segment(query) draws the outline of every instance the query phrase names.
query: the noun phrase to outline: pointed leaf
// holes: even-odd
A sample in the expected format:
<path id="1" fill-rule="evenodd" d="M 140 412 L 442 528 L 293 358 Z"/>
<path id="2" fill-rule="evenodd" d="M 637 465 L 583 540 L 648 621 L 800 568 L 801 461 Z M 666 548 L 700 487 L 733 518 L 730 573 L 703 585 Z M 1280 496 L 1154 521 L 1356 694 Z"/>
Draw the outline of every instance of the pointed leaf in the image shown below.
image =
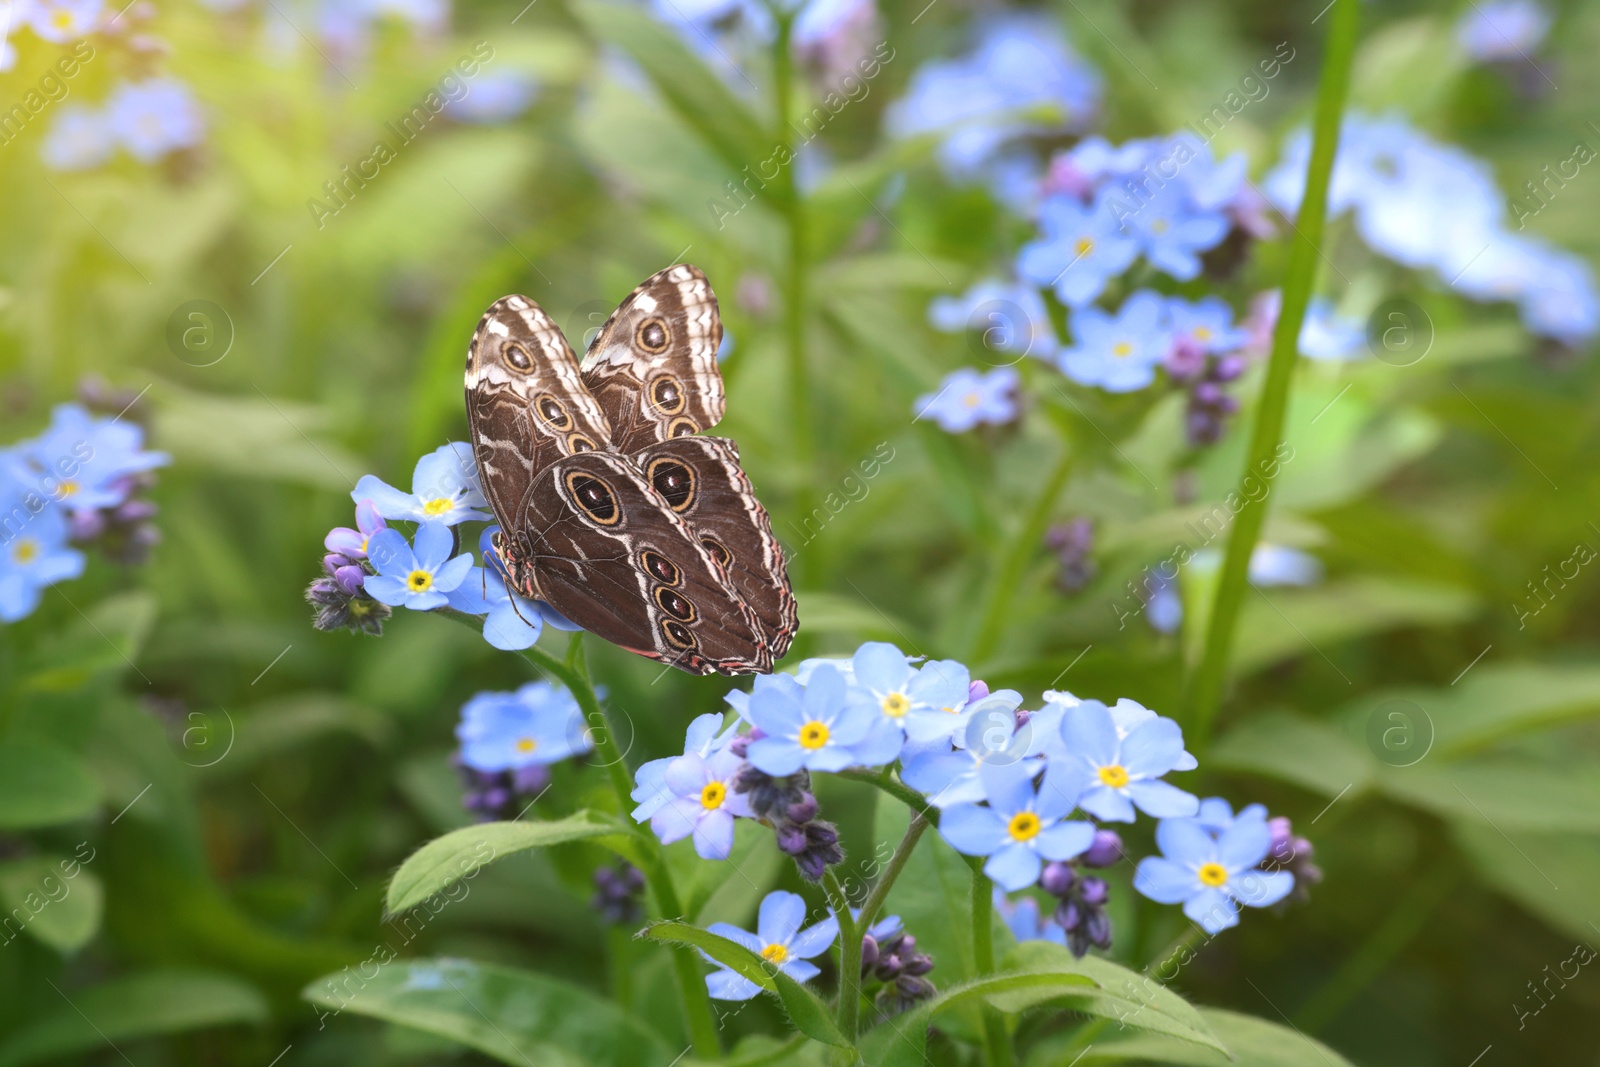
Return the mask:
<path id="1" fill-rule="evenodd" d="M 26 917 L 24 929 L 40 941 L 64 953 L 70 953 L 87 943 L 99 927 L 103 908 L 103 893 L 100 881 L 76 860 L 55 856 L 37 856 L 0 864 L 0 903 L 7 914 L 6 939 L 11 938 L 10 926 L 21 917 Z"/>
<path id="2" fill-rule="evenodd" d="M 31 739 L 14 739 L 0 742 L 0 829 L 9 830 L 25 829 L 51 825 L 85 817 L 93 813 L 100 800 L 100 786 L 87 767 L 73 754 L 54 745 Z"/>

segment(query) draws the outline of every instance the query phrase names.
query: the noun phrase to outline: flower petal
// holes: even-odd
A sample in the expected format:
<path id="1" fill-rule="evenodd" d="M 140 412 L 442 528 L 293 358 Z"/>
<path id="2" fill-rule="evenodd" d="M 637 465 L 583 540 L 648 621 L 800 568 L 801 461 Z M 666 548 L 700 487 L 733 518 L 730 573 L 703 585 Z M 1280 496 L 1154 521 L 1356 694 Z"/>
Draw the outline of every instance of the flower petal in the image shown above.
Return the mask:
<path id="1" fill-rule="evenodd" d="M 733 1001 L 746 1000 L 756 997 L 761 991 L 761 987 L 730 970 L 724 969 L 709 974 L 706 978 L 709 996 L 714 999 Z"/>
<path id="2" fill-rule="evenodd" d="M 1186 817 L 1195 815 L 1198 810 L 1198 798 L 1165 782 L 1153 780 L 1132 781 L 1126 788 L 1127 796 L 1145 813 L 1157 818 Z"/>
<path id="3" fill-rule="evenodd" d="M 877 767 L 891 763 L 900 756 L 904 742 L 904 736 L 894 721 L 884 716 L 874 716 L 865 738 L 850 746 L 853 762 L 858 765 Z"/>
<path id="4" fill-rule="evenodd" d="M 828 949 L 834 942 L 839 933 L 837 917 L 831 915 L 796 935 L 790 942 L 789 949 L 791 958 L 809 959 Z"/>
<path id="5" fill-rule="evenodd" d="M 904 653 L 891 644 L 883 642 L 867 642 L 858 649 L 851 661 L 854 675 L 858 684 L 879 695 L 903 689 L 911 678 L 912 670 Z"/>
<path id="6" fill-rule="evenodd" d="M 1183 910 L 1186 916 L 1201 926 L 1207 933 L 1214 934 L 1238 924 L 1237 908 L 1232 899 L 1219 889 L 1206 887 L 1185 902 Z"/>
<path id="7" fill-rule="evenodd" d="M 1201 822 L 1191 818 L 1166 818 L 1157 823 L 1156 842 L 1164 856 L 1180 863 L 1195 867 L 1216 860 L 1216 843 Z"/>
<path id="8" fill-rule="evenodd" d="M 1229 894 L 1241 904 L 1254 907 L 1267 907 L 1279 902 L 1293 890 L 1295 882 L 1293 874 L 1282 870 L 1270 872 L 1252 869 L 1230 877 L 1227 887 Z"/>
<path id="9" fill-rule="evenodd" d="M 402 577 L 416 566 L 415 556 L 405 538 L 398 530 L 387 528 L 372 536 L 368 544 L 368 559 L 380 574 Z"/>
<path id="10" fill-rule="evenodd" d="M 1085 852 L 1095 839 L 1095 828 L 1093 824 L 1081 821 L 1068 821 L 1055 823 L 1041 830 L 1035 839 L 1035 846 L 1040 855 L 1047 859 L 1063 861 Z"/>
<path id="11" fill-rule="evenodd" d="M 1043 770 L 1041 761 L 1026 760 L 1004 764 L 983 763 L 978 770 L 978 776 L 992 809 L 1001 817 L 1007 818 L 1019 811 L 1033 806 L 1035 801 L 1034 775 Z"/>
<path id="12" fill-rule="evenodd" d="M 764 946 L 761 938 L 755 934 L 749 932 L 725 922 L 718 922 L 708 925 L 707 930 L 715 935 L 734 942 L 754 953 L 759 954 Z"/>
<path id="13" fill-rule="evenodd" d="M 1146 857 L 1139 862 L 1133 882 L 1135 890 L 1154 901 L 1164 904 L 1176 904 L 1187 900 L 1199 890 L 1200 884 L 1193 870 L 1185 865 L 1160 857 Z"/>
<path id="14" fill-rule="evenodd" d="M 537 642 L 542 630 L 542 615 L 528 602 L 520 599 L 506 600 L 493 607 L 486 617 L 483 632 L 486 641 L 494 648 L 517 651 L 532 647 Z"/>
<path id="15" fill-rule="evenodd" d="M 1147 720 L 1132 729 L 1122 744 L 1122 763 L 1133 777 L 1156 777 L 1171 771 L 1184 749 L 1181 729 L 1174 720 L 1159 717 Z"/>
<path id="16" fill-rule="evenodd" d="M 984 872 L 995 884 L 1008 891 L 1015 891 L 1027 888 L 1039 879 L 1042 863 L 1039 854 L 1033 849 L 1022 843 L 1016 842 L 1005 846 L 990 856 L 984 867 Z"/>
<path id="17" fill-rule="evenodd" d="M 1102 785 L 1093 785 L 1078 799 L 1078 807 L 1104 821 L 1133 822 L 1135 818 L 1135 810 L 1130 800 L 1116 791 Z"/>
<path id="18" fill-rule="evenodd" d="M 807 908 L 803 898 L 794 893 L 780 890 L 767 895 L 761 903 L 758 914 L 757 933 L 763 944 L 789 944 L 804 922 Z"/>
<path id="19" fill-rule="evenodd" d="M 801 959 L 791 959 L 781 966 L 780 970 L 795 981 L 801 983 L 808 981 L 820 974 L 820 968 L 813 964 Z"/>
<path id="20" fill-rule="evenodd" d="M 438 569 L 434 579 L 433 587 L 442 592 L 448 592 L 458 587 L 467 577 L 473 568 L 472 557 L 468 554 L 462 554 L 451 559 Z"/>
<path id="21" fill-rule="evenodd" d="M 409 519 L 414 517 L 417 511 L 415 498 L 389 485 L 373 475 L 365 475 L 360 478 L 351 494 L 352 499 L 359 504 L 368 501 L 377 514 L 387 519 Z"/>
<path id="22" fill-rule="evenodd" d="M 734 840 L 734 817 L 724 809 L 703 813 L 693 831 L 693 841 L 696 852 L 703 859 L 720 861 L 729 858 Z"/>
<path id="23" fill-rule="evenodd" d="M 806 751 L 790 738 L 768 736 L 752 742 L 747 749 L 749 762 L 767 774 L 780 777 L 793 774 L 805 764 Z"/>
<path id="24" fill-rule="evenodd" d="M 1120 747 L 1115 726 L 1109 711 L 1104 704 L 1097 701 L 1085 701 L 1076 706 L 1064 709 L 1062 716 L 1062 737 L 1068 753 L 1100 766 L 1118 762 Z"/>
<path id="25" fill-rule="evenodd" d="M 1003 845 L 1008 839 L 1004 822 L 993 810 L 973 804 L 956 804 L 943 810 L 939 824 L 939 832 L 950 845 L 958 851 L 968 855 L 989 855 Z"/>
<path id="26" fill-rule="evenodd" d="M 1241 812 L 1241 817 L 1233 821 L 1221 834 L 1217 843 L 1217 860 L 1231 871 L 1238 871 L 1257 866 L 1266 858 L 1271 845 L 1272 834 L 1267 822 L 1260 818 L 1246 818 Z"/>
<path id="27" fill-rule="evenodd" d="M 404 581 L 397 577 L 381 575 L 369 575 L 364 579 L 363 587 L 367 594 L 376 600 L 391 607 L 397 607 L 405 604 L 410 593 Z"/>
<path id="28" fill-rule="evenodd" d="M 442 522 L 426 521 L 419 524 L 414 537 L 413 546 L 418 563 L 425 569 L 438 570 L 449 557 L 454 545 L 454 538 L 449 527 Z"/>

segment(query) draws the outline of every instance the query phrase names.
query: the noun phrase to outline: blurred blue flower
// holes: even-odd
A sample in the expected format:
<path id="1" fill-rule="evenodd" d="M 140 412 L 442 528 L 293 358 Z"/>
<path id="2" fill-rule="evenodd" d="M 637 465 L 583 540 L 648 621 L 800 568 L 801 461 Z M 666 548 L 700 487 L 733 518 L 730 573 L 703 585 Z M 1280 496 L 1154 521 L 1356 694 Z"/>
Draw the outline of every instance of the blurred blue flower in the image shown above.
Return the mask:
<path id="1" fill-rule="evenodd" d="M 1550 15 L 1534 0 L 1484 0 L 1473 3 L 1457 24 L 1457 39 L 1468 55 L 1480 61 L 1491 61 L 1525 59 L 1543 42 L 1551 23 Z"/>
<path id="2" fill-rule="evenodd" d="M 1367 351 L 1365 324 L 1359 320 L 1341 315 L 1325 297 L 1315 297 L 1308 306 L 1299 337 L 1300 353 L 1309 359 L 1335 361 L 1358 358 Z"/>
<path id="3" fill-rule="evenodd" d="M 1029 896 L 1023 896 L 1013 900 L 997 887 L 993 895 L 995 907 L 1017 941 L 1041 940 L 1066 946 L 1066 932 L 1049 916 L 1044 914 L 1037 900 Z"/>
<path id="4" fill-rule="evenodd" d="M 1209 797 L 1200 800 L 1199 809 L 1193 820 L 1214 838 L 1218 837 L 1234 823 L 1235 815 L 1230 804 L 1225 798 Z M 1238 819 L 1252 819 L 1267 820 L 1267 810 L 1262 804 L 1252 804 L 1247 806 L 1238 813 Z"/>
<path id="5" fill-rule="evenodd" d="M 1178 296 L 1169 298 L 1166 305 L 1169 324 L 1175 340 L 1186 339 L 1202 351 L 1217 354 L 1236 351 L 1250 340 L 1249 331 L 1233 325 L 1233 311 L 1221 297 L 1208 296 L 1192 303 Z"/>
<path id="6" fill-rule="evenodd" d="M 1021 379 L 1014 367 L 1002 366 L 985 373 L 969 368 L 962 368 L 948 375 L 937 392 L 920 395 L 913 405 L 914 421 L 930 417 L 949 433 L 967 432 L 981 424 L 1001 425 L 1013 421 L 1017 417 L 1019 409 L 1016 394 Z"/>
<path id="7" fill-rule="evenodd" d="M 570 693 L 541 680 L 524 685 L 514 692 L 479 692 L 463 706 L 456 734 L 460 744 L 460 760 L 465 766 L 488 774 L 536 765 L 548 765 L 592 749 L 592 740 L 578 704 Z"/>
<path id="8" fill-rule="evenodd" d="M 1078 803 L 1085 811 L 1103 820 L 1133 822 L 1136 808 L 1158 818 L 1194 815 L 1198 808 L 1197 798 L 1159 779 L 1186 761 L 1181 728 L 1173 720 L 1158 716 L 1143 721 L 1122 737 L 1111 712 L 1102 702 L 1090 700 L 1064 710 L 1061 719 L 1062 752 L 1052 753 L 1051 764 L 1070 768 L 1088 783 Z"/>
<path id="9" fill-rule="evenodd" d="M 1023 701 L 1020 692 L 1001 690 L 972 702 L 962 714 L 965 726 L 953 738 L 908 743 L 902 754 L 901 779 L 925 795 L 933 806 L 942 809 L 955 804 L 982 802 L 986 794 L 978 773 L 985 764 L 1010 765 L 1035 755 L 1033 728 L 1019 732 L 1017 709 Z"/>
<path id="10" fill-rule="evenodd" d="M 63 44 L 87 36 L 95 27 L 104 9 L 103 0 L 13 0 L 5 19 L 14 26 L 25 23 L 41 40 L 56 44 Z"/>
<path id="11" fill-rule="evenodd" d="M 1154 381 L 1156 368 L 1165 360 L 1173 344 L 1166 303 L 1160 295 L 1150 290 L 1139 290 L 1129 297 L 1114 316 L 1096 307 L 1085 307 L 1073 311 L 1070 322 L 1077 344 L 1064 350 L 1060 358 L 1061 370 L 1071 379 L 1082 384 L 1098 386 L 1111 392 L 1128 392 L 1146 387 Z"/>
<path id="12" fill-rule="evenodd" d="M 1153 900 L 1168 904 L 1182 903 L 1185 914 L 1211 935 L 1238 924 L 1238 904 L 1264 908 L 1284 898 L 1294 887 L 1294 876 L 1286 870 L 1268 872 L 1256 869 L 1267 857 L 1273 840 L 1263 810 L 1258 816 L 1253 807 L 1224 823 L 1219 809 L 1209 809 L 1206 823 L 1194 818 L 1163 818 L 1157 826 L 1156 840 L 1163 856 L 1141 859 L 1134 878 L 1134 889 Z"/>
<path id="13" fill-rule="evenodd" d="M 67 522 L 61 509 L 48 506 L 30 516 L 18 486 L 0 486 L 0 506 L 6 519 L 0 544 L 0 622 L 13 623 L 32 613 L 39 604 L 43 589 L 59 582 L 80 577 L 86 561 L 80 552 L 67 547 Z M 14 521 L 18 515 L 27 517 L 21 522 Z"/>
<path id="14" fill-rule="evenodd" d="M 705 860 L 727 860 L 733 846 L 735 818 L 751 816 L 748 797 L 735 790 L 735 779 L 746 762 L 732 751 L 722 750 L 705 757 L 697 753 L 688 753 L 671 760 L 662 775 L 661 784 L 670 795 L 650 816 L 651 829 L 665 845 L 692 835 L 696 853 Z"/>
<path id="15" fill-rule="evenodd" d="M 15 455 L 28 488 L 75 511 L 114 507 L 125 502 L 133 488 L 130 478 L 170 463 L 169 455 L 143 449 L 143 430 L 138 424 L 95 416 L 80 404 L 70 403 L 55 406 L 50 424 L 37 438 L 17 443 Z"/>
<path id="16" fill-rule="evenodd" d="M 814 771 L 838 771 L 855 764 L 888 762 L 898 756 L 901 738 L 898 731 L 883 732 L 878 717 L 861 704 L 849 701 L 846 681 L 837 669 L 824 663 L 815 670 L 802 690 L 780 685 L 755 688 L 748 702 L 748 719 L 766 735 L 750 743 L 747 759 L 762 772 L 778 777 L 787 776 L 804 767 Z M 870 740 L 886 747 L 867 754 L 881 758 L 862 758 L 855 747 Z"/>
<path id="17" fill-rule="evenodd" d="M 1199 274 L 1201 267 L 1199 253 L 1219 245 L 1232 226 L 1223 212 L 1213 209 L 1196 209 L 1187 202 L 1182 187 L 1168 184 L 1131 213 L 1120 218 L 1121 223 L 1138 241 L 1140 250 L 1152 266 L 1180 280 L 1191 280 Z"/>
<path id="18" fill-rule="evenodd" d="M 419 460 L 414 469 L 411 493 L 405 493 L 388 485 L 372 474 L 360 478 L 350 496 L 358 502 L 370 498 L 380 515 L 389 520 L 434 521 L 448 525 L 492 518 L 489 512 L 478 510 L 488 506 L 481 492 L 471 446 L 461 441 L 443 446 Z"/>
<path id="19" fill-rule="evenodd" d="M 891 643 L 867 642 L 858 649 L 852 659 L 851 699 L 863 704 L 869 712 L 886 720 L 896 730 L 902 731 L 914 741 L 923 742 L 949 738 L 965 723 L 964 711 L 968 698 L 970 678 L 967 668 L 955 660 L 928 661 L 919 668 L 913 666 L 909 658 Z"/>
<path id="20" fill-rule="evenodd" d="M 405 606 L 414 610 L 430 610 L 447 605 L 449 593 L 462 583 L 473 568 L 471 554 L 463 553 L 451 558 L 454 540 L 451 530 L 442 522 L 431 521 L 420 523 L 415 536 L 415 549 L 397 529 L 389 528 L 378 532 L 368 541 L 368 557 L 379 573 L 365 577 L 364 588 L 374 599 L 392 607 Z"/>
<path id="21" fill-rule="evenodd" d="M 939 826 L 940 833 L 953 848 L 967 855 L 988 856 L 983 872 L 1007 892 L 1022 889 L 1037 882 L 1044 860 L 1067 860 L 1085 851 L 1093 843 L 1095 830 L 1090 822 L 1064 820 L 1074 808 L 1088 780 L 1076 768 L 1061 764 L 1046 764 L 1043 781 L 1036 790 L 1033 780 L 1038 762 L 1028 761 L 1002 766 L 985 765 L 977 770 L 989 805 L 955 804 L 943 810 Z"/>
<path id="22" fill-rule="evenodd" d="M 794 980 L 803 983 L 819 975 L 820 969 L 808 961 L 826 951 L 838 936 L 838 919 L 832 915 L 801 931 L 806 915 L 806 904 L 798 894 L 780 890 L 769 894 L 763 899 L 758 912 L 757 932 L 753 934 L 726 923 L 715 923 L 708 927 L 710 932 L 741 945 Z M 756 996 L 761 990 L 755 983 L 718 964 L 718 969 L 706 977 L 710 996 L 722 1000 L 745 1000 Z"/>
<path id="23" fill-rule="evenodd" d="M 204 123 L 199 107 L 188 87 L 175 79 L 162 77 L 139 82 L 123 82 L 113 90 L 106 104 L 106 117 L 110 128 L 122 145 L 141 162 L 152 163 L 173 150 L 197 146 L 203 137 Z"/>
<path id="24" fill-rule="evenodd" d="M 1048 360 L 1053 358 L 1059 346 L 1048 311 L 1037 290 L 1025 284 L 987 279 L 977 283 L 960 297 L 937 297 L 929 304 L 928 317 L 931 325 L 942 332 L 953 333 L 971 330 L 979 332 L 985 349 L 990 352 L 1026 355 Z"/>
<path id="25" fill-rule="evenodd" d="M 1099 107 L 1101 89 L 1100 76 L 1071 49 L 1054 21 L 1019 15 L 995 20 L 982 27 L 975 51 L 957 59 L 930 61 L 914 71 L 905 96 L 890 105 L 884 117 L 890 135 L 901 138 L 933 133 L 944 134 L 938 155 L 948 174 L 957 177 L 974 177 L 1005 142 L 1019 136 L 1081 129 L 1091 121 Z"/>
<path id="26" fill-rule="evenodd" d="M 1046 288 L 1053 288 L 1061 301 L 1075 308 L 1089 303 L 1104 291 L 1107 281 L 1124 273 L 1138 256 L 1139 244 L 1126 232 L 1100 197 L 1087 205 L 1070 196 L 1060 195 L 1047 198 L 1041 209 L 1039 222 L 1042 238 L 1024 245 L 1017 258 L 1017 272 L 1024 278 Z"/>
<path id="27" fill-rule="evenodd" d="M 520 115 L 529 108 L 537 95 L 539 87 L 533 76 L 523 71 L 504 70 L 480 73 L 471 83 L 466 95 L 446 103 L 444 113 L 457 121 L 489 125 L 505 122 Z"/>
<path id="28" fill-rule="evenodd" d="M 1248 572 L 1250 582 L 1259 587 L 1292 586 L 1309 586 L 1321 581 L 1323 564 L 1314 555 L 1287 546 L 1269 543 L 1258 543 L 1252 552 Z"/>
<path id="29" fill-rule="evenodd" d="M 678 757 L 670 756 L 649 761 L 641 765 L 635 775 L 635 785 L 630 797 L 639 804 L 631 813 L 636 821 L 642 822 L 650 818 L 660 806 L 672 798 L 673 792 L 665 785 L 665 771 Z M 724 715 L 717 713 L 706 713 L 692 720 L 686 732 L 686 740 L 683 754 L 707 759 L 725 748 L 736 734 L 737 721 L 724 731 Z"/>
<path id="30" fill-rule="evenodd" d="M 68 103 L 58 111 L 40 147 L 41 158 L 47 166 L 57 170 L 70 171 L 92 169 L 109 160 L 116 148 L 115 137 L 104 112 L 96 107 Z"/>

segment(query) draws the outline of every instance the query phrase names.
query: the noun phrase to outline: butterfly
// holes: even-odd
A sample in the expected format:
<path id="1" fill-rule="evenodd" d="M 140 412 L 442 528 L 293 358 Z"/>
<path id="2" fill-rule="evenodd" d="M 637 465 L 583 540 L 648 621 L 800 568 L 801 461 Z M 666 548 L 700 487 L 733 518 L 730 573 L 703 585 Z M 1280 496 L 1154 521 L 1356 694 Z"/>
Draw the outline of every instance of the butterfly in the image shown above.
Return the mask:
<path id="1" fill-rule="evenodd" d="M 482 317 L 469 347 L 464 383 L 471 441 L 483 491 L 501 527 L 492 543 L 515 591 L 542 601 L 578 625 L 632 652 L 696 674 L 768 673 L 787 650 L 798 627 L 795 600 L 787 580 L 783 551 L 742 467 L 734 441 L 705 434 L 725 413 L 725 393 L 716 359 L 723 333 L 715 295 L 701 270 L 681 263 L 654 274 L 631 293 L 601 327 L 581 364 L 556 324 L 531 298 L 514 294 L 497 300 Z"/>

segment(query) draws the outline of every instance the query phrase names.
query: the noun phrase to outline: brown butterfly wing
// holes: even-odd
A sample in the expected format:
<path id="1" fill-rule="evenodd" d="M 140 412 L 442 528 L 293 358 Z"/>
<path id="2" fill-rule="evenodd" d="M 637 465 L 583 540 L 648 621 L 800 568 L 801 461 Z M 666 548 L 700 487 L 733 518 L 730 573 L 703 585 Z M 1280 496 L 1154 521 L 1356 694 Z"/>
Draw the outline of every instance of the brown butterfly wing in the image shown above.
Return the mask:
<path id="1" fill-rule="evenodd" d="M 738 447 L 730 439 L 698 435 L 677 438 L 643 449 L 633 457 L 651 485 L 705 546 L 754 616 L 774 661 L 784 656 L 797 629 L 796 603 L 787 579 L 783 552 L 771 529 L 770 519 L 739 463 Z"/>
<path id="2" fill-rule="evenodd" d="M 609 447 L 610 427 L 598 404 L 583 386 L 577 359 L 556 325 L 536 303 L 525 296 L 511 295 L 496 301 L 482 317 L 469 347 L 465 376 L 466 403 L 473 450 L 485 495 L 504 532 L 512 530 L 533 476 L 543 468 L 572 453 Z"/>
<path id="3" fill-rule="evenodd" d="M 705 275 L 692 265 L 677 264 L 653 275 L 631 293 L 601 328 L 582 363 L 583 382 L 603 410 L 611 426 L 614 448 L 629 454 L 661 441 L 709 429 L 720 421 L 725 409 L 725 393 L 716 358 L 723 334 L 716 298 Z"/>
<path id="4" fill-rule="evenodd" d="M 711 554 L 650 484 L 633 459 L 605 451 L 571 455 L 536 473 L 517 528 L 518 551 L 529 563 L 537 584 L 536 595 L 578 625 L 623 648 L 693 673 L 764 673 L 772 670 L 773 656 L 751 611 L 730 586 Z"/>

